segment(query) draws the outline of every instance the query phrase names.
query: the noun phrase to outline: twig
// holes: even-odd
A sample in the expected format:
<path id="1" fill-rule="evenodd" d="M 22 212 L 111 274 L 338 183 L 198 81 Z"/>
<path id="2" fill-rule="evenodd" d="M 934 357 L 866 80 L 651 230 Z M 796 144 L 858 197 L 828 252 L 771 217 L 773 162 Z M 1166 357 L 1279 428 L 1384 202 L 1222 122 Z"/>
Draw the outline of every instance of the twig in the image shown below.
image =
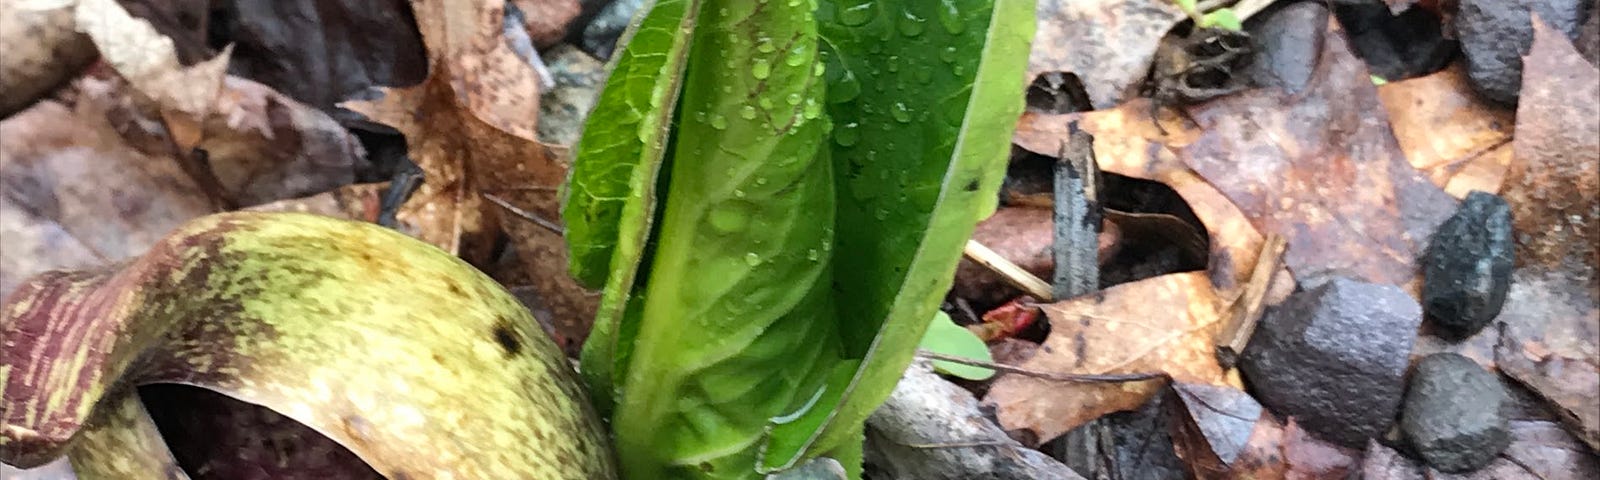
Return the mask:
<path id="1" fill-rule="evenodd" d="M 1239 297 L 1228 309 L 1228 319 L 1219 336 L 1215 354 L 1223 369 L 1231 369 L 1237 363 L 1238 357 L 1250 340 L 1262 314 L 1265 295 L 1278 271 L 1282 256 L 1286 249 L 1286 239 L 1280 235 L 1274 233 L 1268 235 L 1259 253 L 1250 278 Z"/>
<path id="2" fill-rule="evenodd" d="M 927 443 L 907 444 L 903 445 L 910 448 L 921 448 L 925 449 L 938 448 L 963 448 L 986 447 L 1000 447 L 1009 446 L 1011 443 L 1000 441 L 978 441 L 974 442 Z"/>
<path id="3" fill-rule="evenodd" d="M 564 235 L 564 231 L 563 227 L 556 223 L 545 219 L 533 213 L 514 206 L 504 199 L 491 193 L 484 192 L 480 194 L 486 199 L 513 214 L 525 220 L 529 221 L 554 233 Z"/>
<path id="4" fill-rule="evenodd" d="M 975 240 L 968 240 L 963 253 L 969 258 L 999 275 L 1010 284 L 1022 290 L 1029 295 L 1046 302 L 1053 302 L 1055 298 L 1050 285 L 1019 266 L 1006 259 Z"/>
<path id="5" fill-rule="evenodd" d="M 1073 123 L 1069 127 L 1068 139 L 1061 144 L 1058 161 L 1054 164 L 1053 209 L 1053 251 L 1055 263 L 1052 290 L 1056 299 L 1067 299 L 1091 293 L 1099 288 L 1098 239 L 1103 214 L 1100 208 L 1098 193 L 1099 172 L 1093 151 L 1093 137 Z"/>
<path id="6" fill-rule="evenodd" d="M 984 368 L 1036 378 L 1056 381 L 1078 383 L 1110 383 L 1149 380 L 1168 377 L 1165 373 L 1100 374 L 1066 374 L 1033 370 L 1015 366 L 983 361 L 956 356 L 952 356 L 919 349 L 916 353 L 918 357 L 933 360 L 955 363 L 970 366 Z"/>

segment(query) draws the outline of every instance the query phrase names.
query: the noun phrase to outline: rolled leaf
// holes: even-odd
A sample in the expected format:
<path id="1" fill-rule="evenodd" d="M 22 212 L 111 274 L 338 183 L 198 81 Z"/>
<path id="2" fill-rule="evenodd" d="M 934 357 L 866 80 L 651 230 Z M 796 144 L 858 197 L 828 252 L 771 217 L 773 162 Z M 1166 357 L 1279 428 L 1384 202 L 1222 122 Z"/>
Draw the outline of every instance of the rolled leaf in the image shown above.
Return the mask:
<path id="1" fill-rule="evenodd" d="M 626 367 L 628 347 L 618 347 L 619 335 L 652 225 L 657 212 L 655 186 L 662 165 L 694 27 L 702 0 L 661 0 L 638 14 L 613 64 L 604 92 L 590 116 L 576 150 L 581 161 L 573 165 L 563 196 L 562 212 L 572 275 L 590 287 L 605 286 L 590 336 L 583 349 L 584 375 L 603 414 L 611 413 L 618 369 Z"/>
<path id="2" fill-rule="evenodd" d="M 827 287 L 832 250 L 834 198 L 832 172 L 823 143 L 829 125 L 823 115 L 823 82 L 814 20 L 805 2 L 746 2 L 707 1 L 696 26 L 670 161 L 670 177 L 645 285 L 637 309 L 639 320 L 613 421 L 625 474 L 631 478 L 747 478 L 754 475 L 770 418 L 791 414 L 814 400 L 825 377 L 839 361 L 836 327 Z"/>
<path id="3" fill-rule="evenodd" d="M 195 219 L 134 261 L 114 269 L 90 272 L 51 272 L 32 279 L 6 299 L 0 320 L 5 345 L 1 357 L 0 461 L 26 468 L 59 457 L 71 443 L 122 445 L 121 450 L 97 449 L 73 460 L 80 472 L 102 472 L 112 478 L 139 478 L 123 469 L 133 456 L 148 469 L 164 466 L 147 418 L 143 418 L 130 386 L 154 383 L 187 383 L 274 410 L 333 439 L 388 478 L 614 478 L 611 452 L 599 422 L 559 349 L 545 336 L 527 310 L 495 282 L 458 259 L 422 242 L 374 225 L 299 214 L 232 213 Z M 84 431 L 90 418 L 98 418 L 92 431 Z"/>

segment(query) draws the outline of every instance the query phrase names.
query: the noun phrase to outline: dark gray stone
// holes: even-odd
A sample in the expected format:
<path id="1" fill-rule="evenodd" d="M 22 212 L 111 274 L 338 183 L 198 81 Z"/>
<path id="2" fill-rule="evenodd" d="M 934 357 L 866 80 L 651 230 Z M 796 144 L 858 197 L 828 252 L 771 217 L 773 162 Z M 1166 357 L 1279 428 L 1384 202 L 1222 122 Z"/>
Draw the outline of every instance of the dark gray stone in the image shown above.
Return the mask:
<path id="1" fill-rule="evenodd" d="M 1500 312 L 1509 290 L 1513 265 L 1514 236 L 1509 205 L 1498 196 L 1474 190 L 1466 198 L 1456 213 L 1442 224 L 1434 234 L 1421 262 L 1424 273 L 1422 294 L 1424 309 L 1442 338 L 1462 339 L 1475 334 L 1491 322 Z"/>
<path id="2" fill-rule="evenodd" d="M 638 10 L 647 3 L 652 3 L 645 0 L 614 0 L 604 7 L 589 22 L 582 32 L 580 48 L 602 61 L 609 60 L 621 36 Z"/>
<path id="3" fill-rule="evenodd" d="M 1460 0 L 1458 12 L 1453 22 L 1460 40 L 1469 79 L 1474 87 L 1487 98 L 1508 104 L 1515 104 L 1520 93 L 1522 65 L 1521 56 L 1526 53 L 1531 45 L 1533 37 L 1530 12 L 1537 13 L 1543 21 L 1569 38 L 1575 38 L 1592 2 L 1587 0 Z"/>
<path id="4" fill-rule="evenodd" d="M 1297 293 L 1267 313 L 1242 354 L 1240 367 L 1258 400 L 1278 415 L 1295 417 L 1298 424 L 1322 438 L 1352 448 L 1363 448 L 1369 438 L 1382 436 L 1392 425 L 1402 398 L 1404 374 L 1422 315 L 1420 306 L 1405 291 L 1393 285 L 1368 283 L 1344 277 L 1335 277 L 1315 288 Z"/>
<path id="5" fill-rule="evenodd" d="M 1490 463 L 1511 444 L 1508 421 L 1502 412 L 1508 396 L 1495 376 L 1468 358 L 1454 353 L 1440 353 L 1426 357 L 1418 363 L 1409 382 L 1402 412 L 1401 431 L 1407 441 L 1427 464 L 1440 471 L 1456 473 L 1476 470 Z"/>

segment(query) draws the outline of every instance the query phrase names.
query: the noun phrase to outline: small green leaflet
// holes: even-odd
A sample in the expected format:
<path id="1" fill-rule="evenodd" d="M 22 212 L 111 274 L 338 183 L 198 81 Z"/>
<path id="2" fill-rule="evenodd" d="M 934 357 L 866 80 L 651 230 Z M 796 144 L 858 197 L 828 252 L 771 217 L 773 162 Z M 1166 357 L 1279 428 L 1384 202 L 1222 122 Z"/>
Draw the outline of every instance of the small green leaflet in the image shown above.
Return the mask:
<path id="1" fill-rule="evenodd" d="M 992 362 L 992 358 L 986 344 L 969 330 L 956 324 L 944 311 L 937 312 L 919 346 L 921 350 L 986 362 Z M 936 371 L 970 380 L 984 380 L 994 375 L 995 370 L 939 360 L 934 360 L 933 365 Z"/>

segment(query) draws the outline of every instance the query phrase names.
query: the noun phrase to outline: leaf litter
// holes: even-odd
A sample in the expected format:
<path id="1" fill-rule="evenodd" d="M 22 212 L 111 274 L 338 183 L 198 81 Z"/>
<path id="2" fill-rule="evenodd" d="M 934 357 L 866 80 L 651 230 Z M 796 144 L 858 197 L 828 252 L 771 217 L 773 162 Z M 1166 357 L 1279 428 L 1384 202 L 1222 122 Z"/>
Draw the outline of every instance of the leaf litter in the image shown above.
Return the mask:
<path id="1" fill-rule="evenodd" d="M 1415 287 L 1417 255 L 1435 226 L 1469 190 L 1499 192 L 1512 204 L 1518 237 L 1518 267 L 1500 325 L 1456 344 L 1423 334 L 1411 354 L 1457 350 L 1532 391 L 1554 414 L 1540 420 L 1514 420 L 1514 445 L 1486 470 L 1462 478 L 1559 478 L 1593 466 L 1600 416 L 1592 391 L 1600 387 L 1596 293 L 1600 213 L 1597 183 L 1596 69 L 1566 40 L 1535 21 L 1536 42 L 1527 56 L 1522 104 L 1513 111 L 1474 94 L 1460 66 L 1375 87 L 1336 25 L 1325 32 L 1312 81 L 1296 94 L 1257 88 L 1151 118 L 1148 100 L 1131 98 L 1160 42 L 1184 16 L 1167 2 L 1142 0 L 1043 1 L 1029 73 L 1069 72 L 1081 78 L 1097 111 L 1062 114 L 1029 111 L 1020 120 L 1014 143 L 1039 154 L 1054 155 L 1070 124 L 1096 135 L 1095 151 L 1103 171 L 1164 183 L 1187 201 L 1209 246 L 1203 271 L 1158 276 L 1042 307 L 1049 333 L 1018 331 L 991 343 L 997 358 L 1035 372 L 1067 374 L 1150 373 L 1163 379 L 1113 383 L 1067 383 L 1008 372 L 982 386 L 1003 427 L 1045 440 L 1112 412 L 1138 409 L 1159 395 L 1177 455 L 1193 477 L 1324 478 L 1357 471 L 1369 478 L 1445 478 L 1377 440 L 1363 453 L 1328 444 L 1254 403 L 1237 374 L 1214 360 L 1218 332 L 1269 234 L 1284 235 L 1291 245 L 1267 305 L 1332 273 Z M 560 232 L 522 219 L 483 197 L 489 193 L 531 216 L 558 221 L 558 189 L 569 162 L 566 151 L 537 142 L 539 74 L 503 42 L 501 1 L 418 2 L 412 7 L 432 71 L 389 72 L 375 63 L 346 72 L 338 86 L 226 76 L 230 53 L 184 66 L 170 41 L 111 1 L 83 0 L 76 12 L 105 61 L 64 91 L 0 122 L 0 169 L 6 172 L 0 222 L 8 247 L 0 252 L 0 295 L 34 272 L 105 264 L 136 255 L 175 225 L 222 207 L 304 212 L 370 221 L 377 217 L 384 184 L 360 180 L 368 155 L 333 102 L 386 80 L 410 78 L 380 100 L 348 104 L 401 131 L 428 179 L 400 214 L 406 231 L 493 269 L 500 282 L 532 290 L 557 330 L 582 340 L 596 297 L 568 279 Z M 1039 209 L 1010 207 L 1001 213 L 1032 220 L 979 234 L 1021 243 L 1015 256 L 1041 277 L 1049 268 Z M 558 30 L 541 22 L 566 15 L 574 2 L 550 2 L 548 15 L 525 15 L 536 43 L 547 46 Z M 1102 237 L 1102 264 L 1122 242 L 1120 232 Z M 967 289 L 1005 302 L 992 280 Z M 273 55 L 235 50 L 231 56 L 256 55 L 257 69 Z M 502 230 L 513 254 L 496 256 Z M 543 12 L 541 3 L 517 1 L 526 13 Z M 115 163 L 90 165 L 86 152 Z M 113 10 L 85 17 L 89 5 Z M 342 62 L 301 58 L 299 65 Z M 383 41 L 404 44 L 405 31 Z M 1160 223 L 1177 231 L 1183 219 Z"/>

